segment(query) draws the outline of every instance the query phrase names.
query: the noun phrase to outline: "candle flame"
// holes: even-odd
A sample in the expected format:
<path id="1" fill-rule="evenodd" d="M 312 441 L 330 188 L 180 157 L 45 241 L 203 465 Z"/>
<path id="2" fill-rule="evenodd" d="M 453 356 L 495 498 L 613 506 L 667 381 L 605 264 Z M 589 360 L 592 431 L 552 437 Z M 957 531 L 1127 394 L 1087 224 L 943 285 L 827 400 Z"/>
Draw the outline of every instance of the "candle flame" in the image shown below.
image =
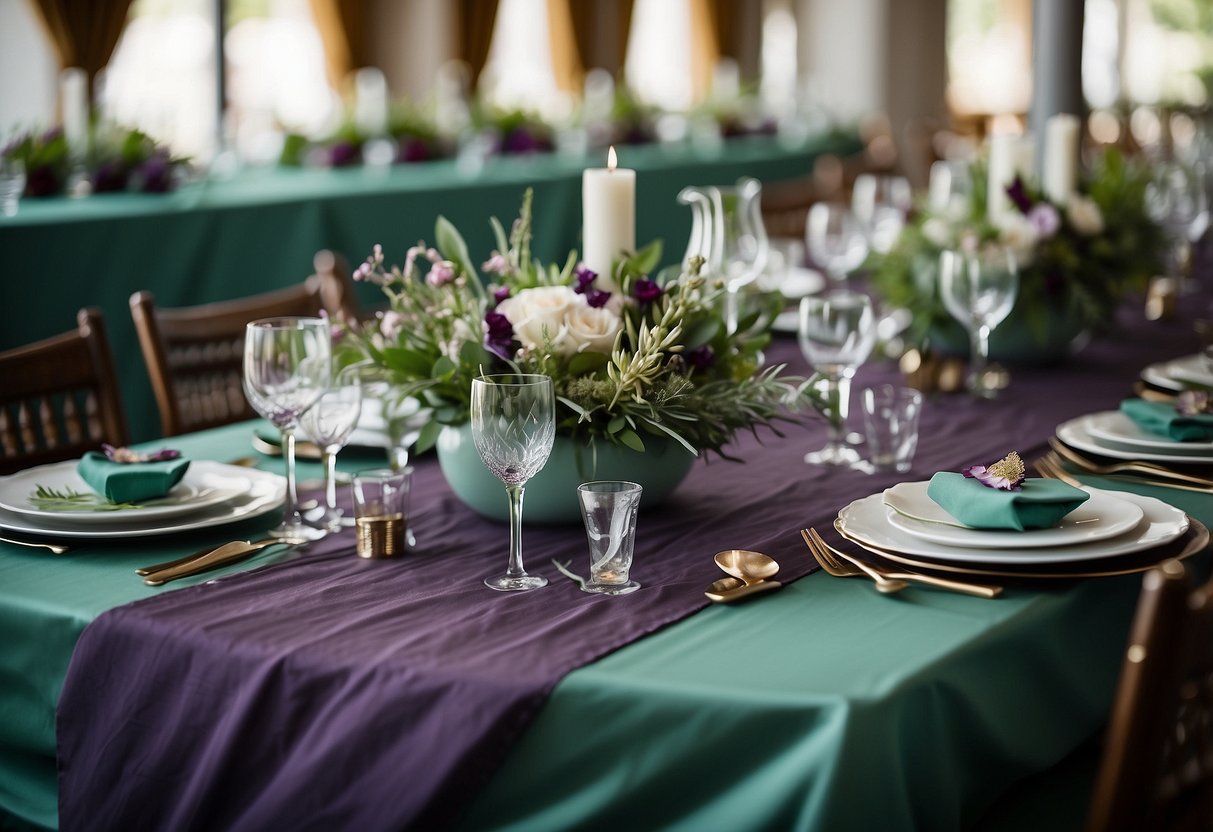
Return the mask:
<path id="1" fill-rule="evenodd" d="M 610 146 L 608 152 L 607 163 L 608 171 L 614 171 L 618 164 L 616 151 L 613 146 Z"/>

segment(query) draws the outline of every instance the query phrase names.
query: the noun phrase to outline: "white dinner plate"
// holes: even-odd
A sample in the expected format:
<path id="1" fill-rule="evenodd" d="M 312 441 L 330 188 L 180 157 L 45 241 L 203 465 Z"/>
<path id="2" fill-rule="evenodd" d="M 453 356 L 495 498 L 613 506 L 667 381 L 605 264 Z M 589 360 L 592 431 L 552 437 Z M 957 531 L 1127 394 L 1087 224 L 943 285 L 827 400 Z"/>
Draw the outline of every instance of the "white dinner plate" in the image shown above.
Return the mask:
<path id="1" fill-rule="evenodd" d="M 233 488 L 242 487 L 239 495 L 226 502 L 184 516 L 154 518 L 150 520 L 139 520 L 136 515 L 126 515 L 125 521 L 93 526 L 68 523 L 59 524 L 44 518 L 33 518 L 0 508 L 0 529 L 56 538 L 99 539 L 154 536 L 223 525 L 260 516 L 281 507 L 285 501 L 286 487 L 285 478 L 272 473 L 213 462 L 196 463 L 214 467 L 214 476 L 219 482 L 226 473 L 226 483 Z"/>
<path id="2" fill-rule="evenodd" d="M 249 479 L 237 480 L 230 474 L 216 471 L 212 466 L 219 464 L 204 461 L 192 462 L 181 480 L 165 497 L 139 502 L 138 507 L 104 510 L 49 510 L 38 507 L 30 501 L 39 485 L 62 492 L 69 490 L 79 493 L 96 494 L 77 472 L 77 459 L 34 467 L 0 479 L 0 509 L 34 518 L 39 522 L 87 526 L 129 522 L 136 518 L 140 522 L 151 522 L 190 514 L 233 499 L 246 491 L 249 485 Z"/>
<path id="3" fill-rule="evenodd" d="M 1079 450 L 1118 459 L 1192 464 L 1213 462 L 1213 454 L 1165 453 L 1136 449 L 1125 449 L 1113 447 L 1100 443 L 1090 432 L 1089 426 L 1092 419 L 1101 415 L 1097 413 L 1077 417 L 1061 424 L 1056 430 L 1057 437 L 1063 442 Z"/>
<path id="4" fill-rule="evenodd" d="M 1184 380 L 1202 376 L 1209 379 L 1202 383 L 1206 386 L 1213 386 L 1213 376 L 1209 375 L 1203 355 L 1196 354 L 1150 365 L 1143 370 L 1141 376 L 1144 381 L 1155 386 L 1178 391 L 1185 389 Z"/>
<path id="5" fill-rule="evenodd" d="M 981 564 L 1036 564 L 1077 562 L 1130 554 L 1161 545 L 1177 538 L 1187 530 L 1190 521 L 1184 512 L 1157 499 L 1119 491 L 1115 495 L 1142 508 L 1143 517 L 1134 528 L 1117 537 L 1067 546 L 1006 550 L 942 545 L 913 536 L 893 526 L 889 519 L 889 509 L 884 505 L 883 494 L 875 494 L 848 504 L 838 515 L 838 528 L 848 536 L 866 544 L 903 554 L 936 561 Z M 1099 489 L 1087 488 L 1092 494 Z"/>
<path id="6" fill-rule="evenodd" d="M 1009 549 L 1052 547 L 1063 547 L 1115 537 L 1130 530 L 1140 522 L 1143 516 L 1142 508 L 1112 492 L 1091 489 L 1090 497 L 1054 527 L 1024 531 L 975 529 L 960 524 L 927 494 L 928 481 L 900 483 L 884 491 L 883 500 L 890 510 L 888 521 L 895 528 L 920 539 L 944 545 L 986 549 L 994 548 Z"/>
<path id="7" fill-rule="evenodd" d="M 1148 452 L 1213 457 L 1213 442 L 1203 441 L 1175 441 L 1150 432 L 1144 429 L 1121 411 L 1108 411 L 1090 415 L 1086 423 L 1087 433 L 1100 445 L 1123 450 L 1143 450 Z"/>

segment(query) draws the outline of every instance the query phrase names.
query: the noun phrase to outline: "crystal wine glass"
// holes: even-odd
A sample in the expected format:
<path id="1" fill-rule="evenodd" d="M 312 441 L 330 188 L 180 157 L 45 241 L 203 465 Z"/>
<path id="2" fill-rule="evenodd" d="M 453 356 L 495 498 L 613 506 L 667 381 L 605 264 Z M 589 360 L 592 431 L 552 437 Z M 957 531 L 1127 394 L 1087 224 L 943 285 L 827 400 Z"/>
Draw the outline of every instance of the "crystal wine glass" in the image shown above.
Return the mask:
<path id="1" fill-rule="evenodd" d="M 912 189 L 908 180 L 901 176 L 862 174 L 856 178 L 852 192 L 852 211 L 863 228 L 871 248 L 880 253 L 888 253 L 897 242 L 913 204 Z"/>
<path id="2" fill-rule="evenodd" d="M 337 373 L 332 383 L 311 408 L 302 415 L 301 424 L 308 437 L 321 448 L 323 456 L 325 492 L 324 511 L 314 516 L 309 514 L 307 521 L 310 525 L 334 532 L 344 526 L 354 526 L 353 517 L 346 518 L 336 502 L 336 455 L 345 446 L 358 423 L 362 408 L 363 394 L 360 376 L 361 366 L 356 364 L 344 368 Z"/>
<path id="3" fill-rule="evenodd" d="M 820 202 L 813 205 L 809 212 L 806 225 L 806 240 L 809 253 L 815 262 L 825 269 L 831 278 L 839 282 L 844 281 L 849 273 L 863 264 L 868 252 L 868 245 L 861 225 L 855 216 L 845 205 Z"/>
<path id="4" fill-rule="evenodd" d="M 509 502 L 510 544 L 508 568 L 504 574 L 485 579 L 485 584 L 492 589 L 504 591 L 524 591 L 546 586 L 547 578 L 529 575 L 524 571 L 521 541 L 521 519 L 525 484 L 544 467 L 553 447 L 555 428 L 555 400 L 552 382 L 548 376 L 532 374 L 499 374 L 475 378 L 472 383 L 470 408 L 471 426 L 474 442 L 483 462 L 505 486 Z"/>
<path id="5" fill-rule="evenodd" d="M 847 290 L 836 290 L 823 295 L 803 298 L 800 305 L 799 340 L 804 355 L 820 376 L 829 427 L 828 441 L 824 447 L 805 456 L 805 463 L 860 467 L 864 465 L 856 451 L 845 443 L 844 430 L 849 408 L 849 384 L 856 371 L 869 357 L 876 341 L 876 322 L 871 300 L 867 295 Z"/>
<path id="6" fill-rule="evenodd" d="M 986 245 L 974 251 L 942 251 L 940 258 L 940 293 L 945 306 L 951 315 L 968 330 L 970 337 L 970 370 L 967 385 L 971 394 L 980 398 L 991 399 L 997 396 L 998 388 L 988 383 L 986 376 L 990 334 L 1010 313 L 1016 300 L 1019 283 L 1017 264 L 1013 253 L 1004 246 Z"/>
<path id="7" fill-rule="evenodd" d="M 1167 261 L 1166 266 L 1168 275 L 1175 278 L 1181 290 L 1188 291 L 1190 287 L 1182 280 L 1181 265 L 1192 227 L 1203 220 L 1202 215 L 1209 211 L 1203 179 L 1194 168 L 1176 161 L 1164 161 L 1156 167 L 1144 193 L 1146 209 L 1151 218 L 1160 224 L 1168 239 Z"/>
<path id="8" fill-rule="evenodd" d="M 324 536 L 325 532 L 304 524 L 298 509 L 295 469 L 295 430 L 303 413 L 318 400 L 327 387 L 331 364 L 330 322 L 320 318 L 283 317 L 257 320 L 247 324 L 243 360 L 243 384 L 247 400 L 259 414 L 274 424 L 282 433 L 286 457 L 287 493 L 282 522 L 269 534 L 285 539 L 306 541 Z"/>
<path id="9" fill-rule="evenodd" d="M 766 267 L 769 254 L 769 243 L 761 213 L 761 182 L 749 177 L 739 180 L 736 187 L 720 187 L 713 190 L 720 246 L 718 252 L 720 271 L 725 283 L 725 320 L 728 333 L 736 332 L 738 322 L 740 290 L 757 278 Z"/>

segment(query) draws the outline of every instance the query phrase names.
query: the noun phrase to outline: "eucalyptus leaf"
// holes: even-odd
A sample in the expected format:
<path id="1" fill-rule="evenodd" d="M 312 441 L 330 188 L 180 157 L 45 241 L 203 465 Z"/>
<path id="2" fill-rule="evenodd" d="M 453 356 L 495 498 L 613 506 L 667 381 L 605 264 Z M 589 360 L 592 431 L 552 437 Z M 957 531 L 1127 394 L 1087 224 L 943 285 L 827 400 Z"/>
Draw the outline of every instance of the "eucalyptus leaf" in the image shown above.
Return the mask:
<path id="1" fill-rule="evenodd" d="M 639 435 L 630 429 L 619 432 L 618 437 L 621 442 L 628 447 L 638 452 L 644 453 L 645 449 L 645 445 Z"/>
<path id="2" fill-rule="evenodd" d="M 420 431 L 414 447 L 414 451 L 419 454 L 427 451 L 434 446 L 444 426 L 434 418 L 425 424 Z"/>

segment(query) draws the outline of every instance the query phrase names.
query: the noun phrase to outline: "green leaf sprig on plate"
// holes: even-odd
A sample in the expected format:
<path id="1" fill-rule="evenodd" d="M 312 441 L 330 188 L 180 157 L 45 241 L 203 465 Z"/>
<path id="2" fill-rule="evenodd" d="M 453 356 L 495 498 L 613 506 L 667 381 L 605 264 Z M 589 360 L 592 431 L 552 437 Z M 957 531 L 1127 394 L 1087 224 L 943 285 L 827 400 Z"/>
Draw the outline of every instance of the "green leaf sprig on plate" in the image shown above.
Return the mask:
<path id="1" fill-rule="evenodd" d="M 142 504 L 126 502 L 119 503 L 111 502 L 94 493 L 79 492 L 69 487 L 60 490 L 37 484 L 36 489 L 29 501 L 32 506 L 43 511 L 59 511 L 64 512 L 95 511 L 102 512 L 143 508 Z"/>

